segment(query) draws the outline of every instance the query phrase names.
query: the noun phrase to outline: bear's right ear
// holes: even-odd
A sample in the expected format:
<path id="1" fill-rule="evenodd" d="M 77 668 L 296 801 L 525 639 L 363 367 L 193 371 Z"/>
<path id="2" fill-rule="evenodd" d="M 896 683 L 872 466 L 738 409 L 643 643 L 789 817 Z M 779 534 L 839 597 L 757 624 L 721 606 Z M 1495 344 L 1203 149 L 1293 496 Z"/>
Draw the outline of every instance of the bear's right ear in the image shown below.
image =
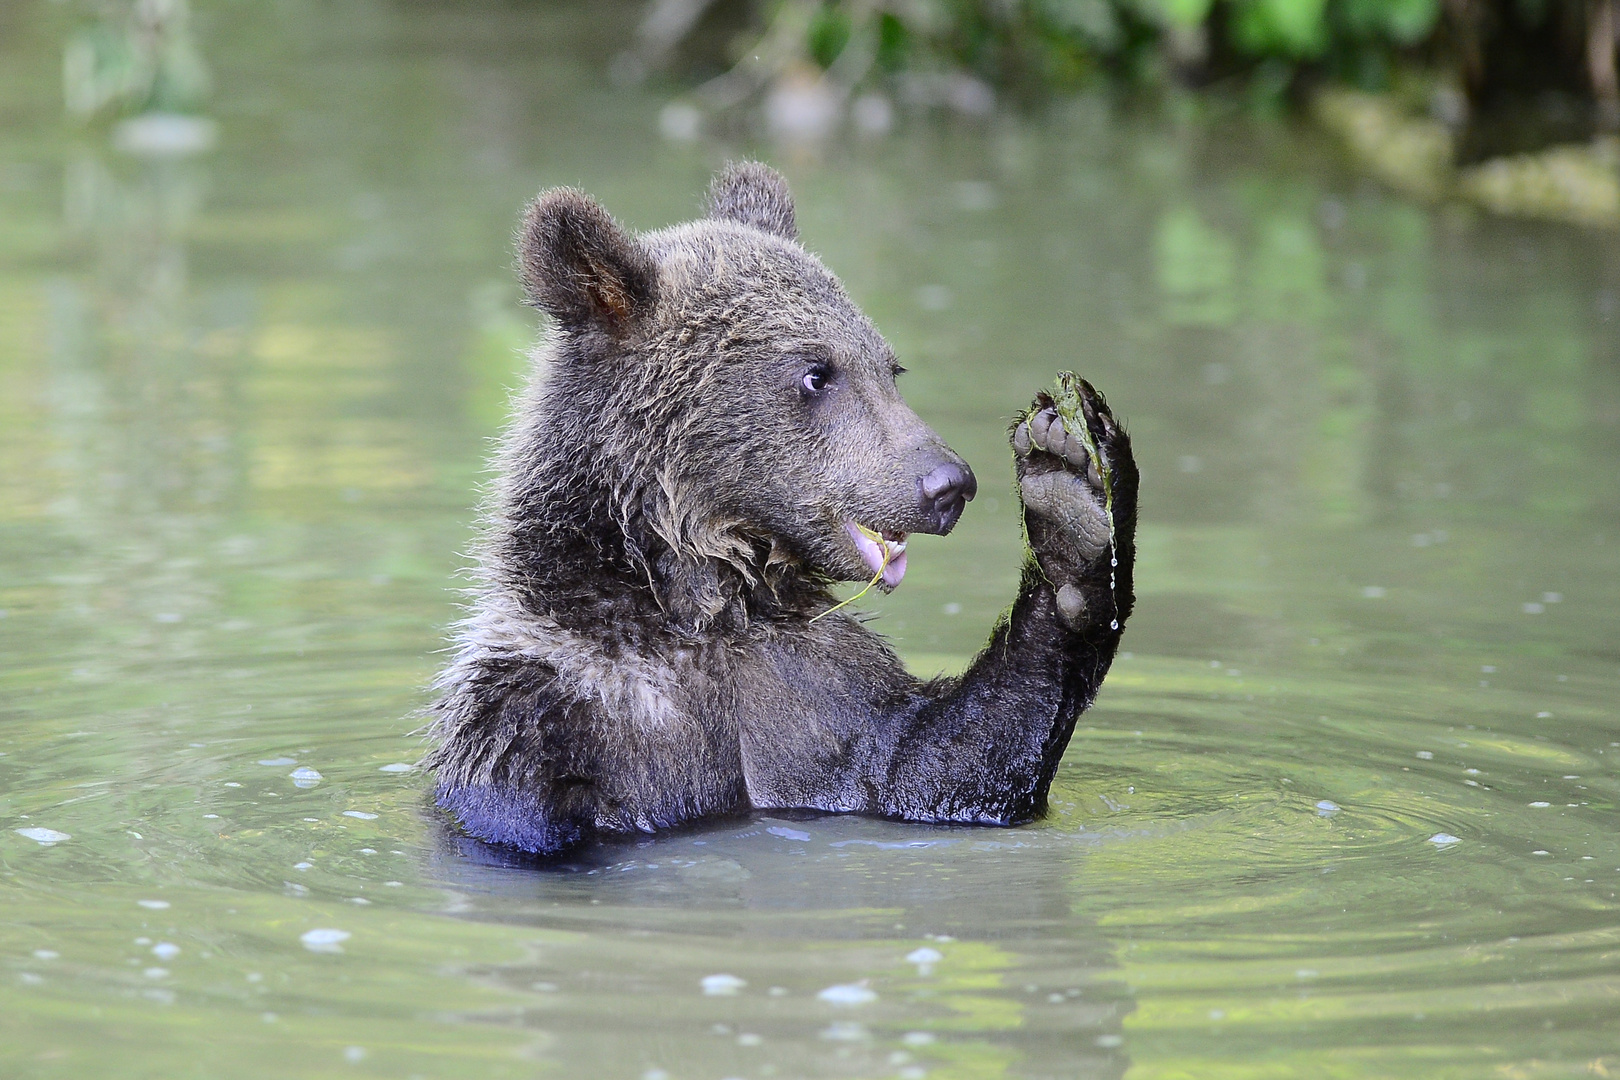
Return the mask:
<path id="1" fill-rule="evenodd" d="M 751 226 L 790 241 L 798 240 L 795 206 L 785 178 L 775 170 L 759 162 L 729 162 L 712 180 L 708 196 L 708 217 Z"/>
<path id="2" fill-rule="evenodd" d="M 527 209 L 518 240 L 520 277 L 529 301 L 569 328 L 595 327 L 617 337 L 656 303 L 657 271 L 645 250 L 593 198 L 575 189 L 559 188 L 543 192 Z"/>

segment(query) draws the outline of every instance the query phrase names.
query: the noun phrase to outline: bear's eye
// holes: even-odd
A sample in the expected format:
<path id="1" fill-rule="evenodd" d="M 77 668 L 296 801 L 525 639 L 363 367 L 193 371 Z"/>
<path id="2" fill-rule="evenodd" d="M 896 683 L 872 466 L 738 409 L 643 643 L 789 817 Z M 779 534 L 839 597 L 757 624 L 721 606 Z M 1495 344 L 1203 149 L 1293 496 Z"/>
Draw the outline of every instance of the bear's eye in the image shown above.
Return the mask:
<path id="1" fill-rule="evenodd" d="M 819 365 L 812 368 L 801 377 L 801 387 L 807 394 L 820 394 L 826 389 L 831 379 L 831 370 L 824 366 Z"/>

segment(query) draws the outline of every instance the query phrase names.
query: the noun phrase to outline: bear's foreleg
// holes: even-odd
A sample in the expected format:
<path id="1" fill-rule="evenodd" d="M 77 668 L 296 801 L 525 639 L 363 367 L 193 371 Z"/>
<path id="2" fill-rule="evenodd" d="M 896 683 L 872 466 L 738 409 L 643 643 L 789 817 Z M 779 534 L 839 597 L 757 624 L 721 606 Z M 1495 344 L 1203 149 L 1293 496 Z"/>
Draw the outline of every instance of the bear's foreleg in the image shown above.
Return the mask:
<path id="1" fill-rule="evenodd" d="M 961 678 L 926 684 L 901 712 L 871 732 L 874 811 L 906 819 L 1008 823 L 1032 817 L 1044 809 L 1047 791 L 1080 712 L 1091 705 L 1110 666 L 1133 601 L 1134 538 L 1138 476 L 1127 435 L 1112 417 L 1102 396 L 1081 379 L 1060 380 L 1059 400 L 1043 392 L 1011 431 L 1029 552 L 1018 599 L 996 628 L 988 645 Z"/>

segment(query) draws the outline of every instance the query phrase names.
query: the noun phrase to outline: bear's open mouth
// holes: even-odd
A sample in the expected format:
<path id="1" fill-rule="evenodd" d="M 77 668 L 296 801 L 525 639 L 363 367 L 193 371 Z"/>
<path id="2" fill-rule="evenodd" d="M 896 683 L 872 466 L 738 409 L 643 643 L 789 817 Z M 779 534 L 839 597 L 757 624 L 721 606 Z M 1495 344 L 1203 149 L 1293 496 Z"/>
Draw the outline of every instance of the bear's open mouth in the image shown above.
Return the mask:
<path id="1" fill-rule="evenodd" d="M 899 585 L 906 571 L 906 533 L 895 530 L 873 530 L 852 520 L 846 520 L 845 527 L 861 557 L 875 578 L 880 577 L 885 588 L 892 589 Z"/>

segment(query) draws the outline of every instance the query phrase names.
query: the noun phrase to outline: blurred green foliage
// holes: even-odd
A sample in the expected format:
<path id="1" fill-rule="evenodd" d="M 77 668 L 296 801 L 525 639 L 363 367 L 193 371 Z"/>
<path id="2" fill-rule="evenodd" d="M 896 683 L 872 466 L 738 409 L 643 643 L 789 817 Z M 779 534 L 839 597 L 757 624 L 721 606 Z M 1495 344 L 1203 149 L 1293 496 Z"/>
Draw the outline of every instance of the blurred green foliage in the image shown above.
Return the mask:
<path id="1" fill-rule="evenodd" d="M 1070 86 L 1108 75 L 1150 82 L 1175 73 L 1213 80 L 1268 64 L 1290 75 L 1304 64 L 1324 65 L 1364 85 L 1382 83 L 1399 53 L 1424 46 L 1435 38 L 1441 15 L 1439 0 L 931 0 L 785 0 L 774 8 L 777 19 L 791 11 L 807 29 L 803 54 L 827 70 L 855 43 L 876 59 L 867 70 L 882 73 L 950 68 L 969 71 L 1000 86 Z"/>
<path id="2" fill-rule="evenodd" d="M 192 35 L 188 0 L 123 0 L 95 6 L 93 17 L 68 40 L 63 53 L 64 99 L 70 114 L 86 119 L 100 115 L 131 115 L 146 111 L 185 113 L 201 111 L 210 91 L 210 77 Z"/>

